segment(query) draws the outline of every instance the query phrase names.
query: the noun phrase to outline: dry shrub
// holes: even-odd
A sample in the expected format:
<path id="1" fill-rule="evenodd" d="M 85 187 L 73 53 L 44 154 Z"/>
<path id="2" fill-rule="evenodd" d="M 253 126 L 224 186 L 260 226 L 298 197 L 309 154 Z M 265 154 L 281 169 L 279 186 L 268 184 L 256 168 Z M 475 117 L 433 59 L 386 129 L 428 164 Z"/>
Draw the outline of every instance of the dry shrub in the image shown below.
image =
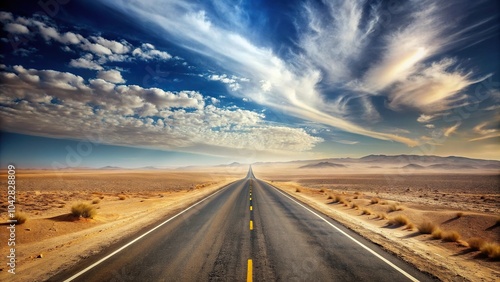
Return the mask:
<path id="1" fill-rule="evenodd" d="M 456 218 L 460 218 L 464 216 L 464 213 L 462 212 L 457 212 L 456 217 Z"/>
<path id="2" fill-rule="evenodd" d="M 389 224 L 391 225 L 402 226 L 410 224 L 410 222 L 408 218 L 406 216 L 402 215 L 399 215 L 390 219 L 389 220 Z"/>
<path id="3" fill-rule="evenodd" d="M 355 209 L 359 209 L 359 205 L 354 203 L 353 203 L 351 207 L 351 208 Z"/>
<path id="4" fill-rule="evenodd" d="M 296 191 L 294 192 L 300 193 L 301 191 L 301 189 L 300 188 L 296 188 Z"/>
<path id="5" fill-rule="evenodd" d="M 335 195 L 333 199 L 333 202 L 336 203 L 344 201 L 344 198 L 343 197 L 339 195 Z"/>
<path id="6" fill-rule="evenodd" d="M 427 221 L 418 225 L 418 227 L 417 227 L 420 233 L 425 234 L 431 234 L 438 228 L 435 224 L 428 221 Z"/>
<path id="7" fill-rule="evenodd" d="M 380 205 L 388 205 L 388 202 L 386 201 L 380 201 Z"/>
<path id="8" fill-rule="evenodd" d="M 394 203 L 395 204 L 390 204 L 388 210 L 388 212 L 400 211 L 404 209 L 403 206 L 402 206 L 398 204 Z"/>
<path id="9" fill-rule="evenodd" d="M 482 247 L 480 249 L 481 253 L 488 256 L 489 258 L 497 260 L 500 259 L 500 244 L 491 242 L 486 242 L 488 243 L 484 243 Z"/>
<path id="10" fill-rule="evenodd" d="M 475 250 L 480 250 L 486 242 L 484 239 L 476 237 L 474 237 L 467 240 L 467 244 L 468 243 L 470 249 Z"/>
<path id="11" fill-rule="evenodd" d="M 119 200 L 125 200 L 127 197 L 124 195 L 119 195 L 118 198 L 119 196 Z"/>
<path id="12" fill-rule="evenodd" d="M 327 199 L 333 199 L 333 198 L 330 194 Z"/>
<path id="13" fill-rule="evenodd" d="M 26 222 L 28 218 L 27 214 L 23 212 L 15 212 L 15 214 L 13 218 L 11 219 L 16 220 L 17 220 L 16 224 L 22 224 Z"/>
<path id="14" fill-rule="evenodd" d="M 431 233 L 431 237 L 434 239 L 441 239 L 443 235 L 443 231 L 439 228 L 437 228 Z"/>
<path id="15" fill-rule="evenodd" d="M 352 198 L 357 199 L 360 197 L 357 195 L 356 195 Z"/>
<path id="16" fill-rule="evenodd" d="M 388 218 L 386 213 L 378 213 L 376 216 L 377 219 L 388 219 Z"/>
<path id="17" fill-rule="evenodd" d="M 71 212 L 73 216 L 87 218 L 92 218 L 96 215 L 96 211 L 94 207 L 88 204 L 84 203 L 78 203 L 74 205 L 73 205 L 71 209 Z"/>
<path id="18" fill-rule="evenodd" d="M 380 201 L 380 199 L 376 197 L 371 199 L 371 204 L 378 204 Z"/>
<path id="19" fill-rule="evenodd" d="M 326 191 L 324 189 L 320 189 L 319 192 L 324 193 Z"/>
<path id="20" fill-rule="evenodd" d="M 442 240 L 446 242 L 456 242 L 461 239 L 461 235 L 458 232 L 454 231 L 447 231 L 442 233 Z"/>
<path id="21" fill-rule="evenodd" d="M 94 199 L 92 202 L 92 204 L 96 204 L 100 203 L 100 199 Z"/>
<path id="22" fill-rule="evenodd" d="M 363 209 L 361 215 L 370 215 L 374 213 L 369 209 Z"/>
<path id="23" fill-rule="evenodd" d="M 407 224 L 405 229 L 410 230 L 414 230 L 415 226 L 414 224 L 410 222 L 410 223 Z"/>

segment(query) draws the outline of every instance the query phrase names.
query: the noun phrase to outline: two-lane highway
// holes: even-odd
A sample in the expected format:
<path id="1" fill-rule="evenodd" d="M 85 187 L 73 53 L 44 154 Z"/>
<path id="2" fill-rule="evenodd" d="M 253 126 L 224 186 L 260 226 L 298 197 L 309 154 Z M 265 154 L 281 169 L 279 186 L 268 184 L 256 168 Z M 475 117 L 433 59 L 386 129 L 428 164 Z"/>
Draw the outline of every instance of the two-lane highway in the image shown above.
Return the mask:
<path id="1" fill-rule="evenodd" d="M 124 242 L 123 246 L 111 249 L 78 267 L 56 275 L 50 281 L 230 281 L 351 281 L 424 281 L 430 278 L 330 219 L 307 207 L 266 183 L 255 178 L 250 168 L 246 178 L 235 182 L 177 215 L 164 221 L 153 229 L 139 234 L 137 238 Z"/>

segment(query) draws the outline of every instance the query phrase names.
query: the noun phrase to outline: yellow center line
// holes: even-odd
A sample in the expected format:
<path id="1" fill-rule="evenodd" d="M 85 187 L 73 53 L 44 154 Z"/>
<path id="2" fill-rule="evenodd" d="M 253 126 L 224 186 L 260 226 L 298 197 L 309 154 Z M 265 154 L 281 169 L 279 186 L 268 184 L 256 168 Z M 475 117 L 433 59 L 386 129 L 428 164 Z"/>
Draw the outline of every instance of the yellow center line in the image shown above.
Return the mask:
<path id="1" fill-rule="evenodd" d="M 254 221 L 250 220 L 250 230 L 253 230 L 253 222 Z"/>
<path id="2" fill-rule="evenodd" d="M 249 200 L 251 201 L 252 199 L 250 196 Z"/>
<path id="3" fill-rule="evenodd" d="M 250 211 L 254 210 L 253 209 L 251 205 L 250 207 Z"/>
<path id="4" fill-rule="evenodd" d="M 252 263 L 252 259 L 248 259 L 247 272 L 247 282 L 251 282 L 253 281 L 252 268 L 253 268 Z"/>

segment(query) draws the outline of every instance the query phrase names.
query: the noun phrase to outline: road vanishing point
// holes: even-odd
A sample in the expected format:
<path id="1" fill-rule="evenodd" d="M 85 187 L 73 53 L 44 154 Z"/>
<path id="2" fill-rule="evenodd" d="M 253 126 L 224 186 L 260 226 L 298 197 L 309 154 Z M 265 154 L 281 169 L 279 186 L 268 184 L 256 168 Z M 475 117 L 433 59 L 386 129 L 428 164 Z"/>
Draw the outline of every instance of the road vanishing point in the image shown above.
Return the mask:
<path id="1" fill-rule="evenodd" d="M 273 281 L 429 281 L 433 279 L 321 213 L 290 197 L 271 185 L 256 178 L 250 168 L 246 177 L 228 185 L 184 210 L 107 249 L 94 257 L 90 257 L 74 267 L 52 277 L 49 281 Z"/>

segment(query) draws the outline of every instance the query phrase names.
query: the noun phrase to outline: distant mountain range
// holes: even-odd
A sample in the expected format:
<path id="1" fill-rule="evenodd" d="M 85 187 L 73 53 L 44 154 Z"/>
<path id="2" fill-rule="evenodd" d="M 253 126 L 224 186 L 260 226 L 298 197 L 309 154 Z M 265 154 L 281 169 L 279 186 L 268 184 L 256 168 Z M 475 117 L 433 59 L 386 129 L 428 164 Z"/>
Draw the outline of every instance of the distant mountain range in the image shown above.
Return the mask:
<path id="1" fill-rule="evenodd" d="M 335 158 L 316 160 L 305 160 L 288 162 L 288 164 L 295 164 L 299 168 L 345 168 L 352 164 L 366 165 L 370 168 L 399 168 L 411 170 L 438 169 L 445 170 L 482 170 L 486 169 L 491 170 L 500 170 L 500 161 L 476 159 L 455 156 L 443 157 L 430 155 L 426 156 L 412 155 L 370 155 L 359 158 Z"/>
<path id="2" fill-rule="evenodd" d="M 343 168 L 347 167 L 346 165 L 334 163 L 328 162 L 319 162 L 321 163 L 311 164 L 306 165 L 299 167 L 302 168 Z"/>

